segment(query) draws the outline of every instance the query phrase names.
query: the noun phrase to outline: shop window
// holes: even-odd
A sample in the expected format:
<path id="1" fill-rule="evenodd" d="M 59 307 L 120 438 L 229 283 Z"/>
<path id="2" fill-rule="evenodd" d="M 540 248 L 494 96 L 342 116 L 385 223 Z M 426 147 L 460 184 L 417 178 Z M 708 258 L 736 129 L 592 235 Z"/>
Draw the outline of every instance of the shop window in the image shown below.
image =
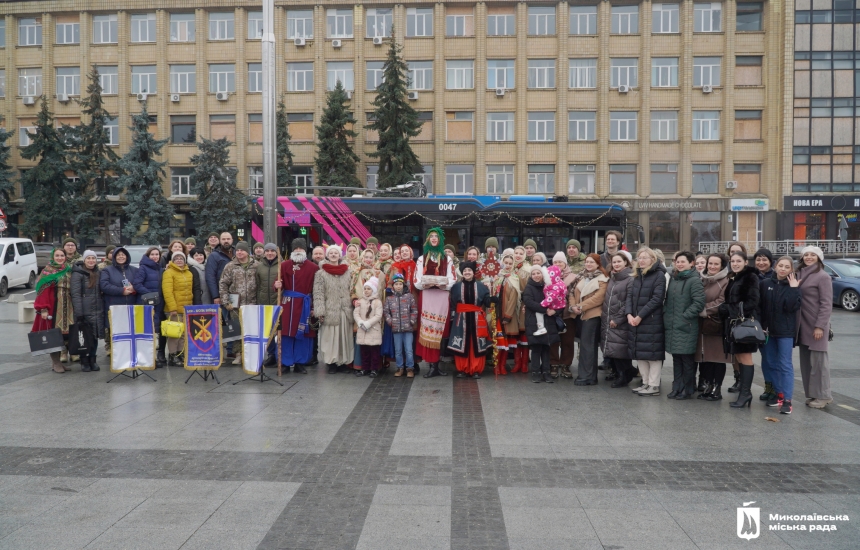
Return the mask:
<path id="1" fill-rule="evenodd" d="M 210 115 L 210 139 L 215 140 L 224 138 L 230 142 L 234 144 L 236 135 L 235 115 Z"/>
<path id="2" fill-rule="evenodd" d="M 700 243 L 721 241 L 721 212 L 691 212 L 687 214 L 691 232 L 690 238 L 691 250 L 696 251 L 700 250 Z"/>
<path id="3" fill-rule="evenodd" d="M 677 194 L 677 186 L 678 164 L 651 164 L 651 192 L 654 194 Z"/>
<path id="4" fill-rule="evenodd" d="M 760 140 L 762 127 L 762 110 L 737 110 L 735 113 L 735 123 L 734 134 L 735 140 Z"/>
<path id="5" fill-rule="evenodd" d="M 666 257 L 668 263 L 671 254 L 679 250 L 680 242 L 680 216 L 679 212 L 651 212 L 649 215 L 649 245 L 652 249 L 657 248 L 661 250 Z"/>
<path id="6" fill-rule="evenodd" d="M 248 114 L 248 143 L 262 143 L 262 135 L 263 131 L 262 126 L 262 114 L 252 114 Z"/>
<path id="7" fill-rule="evenodd" d="M 313 113 L 288 113 L 287 116 L 290 134 L 293 141 L 313 141 Z"/>
<path id="8" fill-rule="evenodd" d="M 761 164 L 734 164 L 735 180 L 738 182 L 737 193 L 760 193 Z"/>
<path id="9" fill-rule="evenodd" d="M 733 227 L 732 240 L 747 243 L 747 250 L 754 250 L 758 248 L 763 236 L 763 212 L 736 212 L 733 218 Z"/>
<path id="10" fill-rule="evenodd" d="M 856 212 L 849 213 L 839 213 L 837 216 L 837 221 L 841 223 L 843 216 L 848 225 L 847 234 L 847 240 L 860 240 L 860 221 Z"/>
<path id="11" fill-rule="evenodd" d="M 762 56 L 736 56 L 735 71 L 735 86 L 758 86 L 762 85 L 762 66 L 763 60 Z"/>
<path id="12" fill-rule="evenodd" d="M 695 194 L 715 194 L 719 192 L 719 164 L 692 164 L 692 192 Z"/>
<path id="13" fill-rule="evenodd" d="M 474 139 L 473 126 L 474 112 L 446 112 L 446 141 L 470 141 Z"/>
<path id="14" fill-rule="evenodd" d="M 826 240 L 826 213 L 794 213 L 794 238 L 797 240 Z"/>
<path id="15" fill-rule="evenodd" d="M 170 117 L 171 131 L 171 143 L 176 144 L 193 144 L 196 140 L 196 115 L 174 115 Z"/>
<path id="16" fill-rule="evenodd" d="M 637 166 L 634 164 L 612 164 L 609 166 L 610 172 L 610 193 L 615 194 L 636 194 L 637 172 Z"/>

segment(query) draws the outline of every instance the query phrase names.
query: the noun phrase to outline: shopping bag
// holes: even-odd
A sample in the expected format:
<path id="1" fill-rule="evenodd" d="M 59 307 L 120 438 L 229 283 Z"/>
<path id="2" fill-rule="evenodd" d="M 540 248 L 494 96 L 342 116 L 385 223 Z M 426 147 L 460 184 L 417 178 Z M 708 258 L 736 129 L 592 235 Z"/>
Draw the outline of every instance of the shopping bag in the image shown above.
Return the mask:
<path id="1" fill-rule="evenodd" d="M 45 329 L 27 334 L 31 351 L 31 355 L 36 356 L 49 354 L 55 352 L 65 351 L 66 349 L 64 344 L 62 332 L 59 328 L 49 328 L 51 323 L 47 320 L 42 320 L 38 313 L 36 317 L 43 322 Z"/>
<path id="2" fill-rule="evenodd" d="M 72 324 L 69 328 L 68 339 L 68 347 L 70 355 L 88 355 L 94 346 L 94 336 L 91 325 L 88 322 Z"/>
<path id="3" fill-rule="evenodd" d="M 231 314 L 223 318 L 222 329 L 222 342 L 229 342 L 243 339 L 242 338 L 242 332 L 240 320 L 238 318 L 234 318 Z"/>

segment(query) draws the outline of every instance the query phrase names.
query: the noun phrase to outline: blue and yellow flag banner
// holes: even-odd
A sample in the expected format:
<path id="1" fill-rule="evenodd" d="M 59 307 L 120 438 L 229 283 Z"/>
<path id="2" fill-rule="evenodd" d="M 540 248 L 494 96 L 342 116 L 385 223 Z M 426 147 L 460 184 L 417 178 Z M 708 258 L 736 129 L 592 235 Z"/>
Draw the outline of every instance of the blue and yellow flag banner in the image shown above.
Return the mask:
<path id="1" fill-rule="evenodd" d="M 109 314 L 109 319 L 111 338 L 111 357 L 110 368 L 111 372 L 117 373 L 128 370 L 151 370 L 155 368 L 156 342 L 154 335 L 154 307 L 147 305 L 137 305 L 131 306 L 119 305 L 110 307 Z"/>
<path id="2" fill-rule="evenodd" d="M 221 309 L 220 305 L 193 305 L 184 307 L 185 315 L 185 355 L 184 368 L 188 370 L 216 370 L 220 367 L 222 360 Z"/>
<path id="3" fill-rule="evenodd" d="M 240 307 L 240 316 L 243 333 L 243 349 L 242 356 L 244 373 L 251 375 L 259 374 L 262 364 L 266 357 L 267 348 L 276 331 L 277 324 L 281 314 L 282 306 L 264 305 L 248 305 Z"/>

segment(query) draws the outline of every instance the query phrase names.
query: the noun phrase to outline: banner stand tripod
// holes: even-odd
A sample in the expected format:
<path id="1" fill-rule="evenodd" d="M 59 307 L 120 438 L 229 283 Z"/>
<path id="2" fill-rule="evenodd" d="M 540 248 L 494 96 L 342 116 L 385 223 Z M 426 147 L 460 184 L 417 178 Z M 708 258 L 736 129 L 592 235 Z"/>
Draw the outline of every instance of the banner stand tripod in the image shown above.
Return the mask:
<path id="1" fill-rule="evenodd" d="M 250 381 L 258 381 L 262 383 L 266 381 L 274 382 L 280 385 L 280 386 L 284 386 L 284 384 L 266 375 L 264 371 L 266 369 L 261 364 L 259 373 L 238 381 L 233 383 L 233 385 L 237 385 L 241 382 L 252 380 Z M 259 380 L 256 378 L 259 377 Z"/>
<path id="2" fill-rule="evenodd" d="M 154 382 L 158 381 L 155 379 L 146 372 L 136 368 L 137 369 L 132 369 L 132 374 L 130 375 L 123 371 L 118 374 L 110 379 L 105 383 L 109 383 L 119 377 L 124 376 L 131 379 L 135 379 L 140 378 L 144 375 L 149 378 Z"/>
<path id="3" fill-rule="evenodd" d="M 209 380 L 210 378 L 213 379 L 220 385 L 220 383 L 214 370 L 210 369 L 204 369 L 204 374 L 200 375 L 200 370 L 193 370 L 190 375 L 186 378 L 185 383 L 188 383 L 195 373 L 199 376 L 205 381 Z"/>

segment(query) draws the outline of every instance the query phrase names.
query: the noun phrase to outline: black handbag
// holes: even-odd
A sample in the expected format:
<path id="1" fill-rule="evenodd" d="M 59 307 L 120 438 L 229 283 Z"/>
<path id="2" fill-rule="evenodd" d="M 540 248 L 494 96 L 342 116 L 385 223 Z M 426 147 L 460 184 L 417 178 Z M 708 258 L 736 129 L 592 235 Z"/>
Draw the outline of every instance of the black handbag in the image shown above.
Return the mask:
<path id="1" fill-rule="evenodd" d="M 143 305 L 156 306 L 160 305 L 161 301 L 161 297 L 160 292 L 152 292 L 141 295 L 141 301 Z"/>
<path id="2" fill-rule="evenodd" d="M 28 339 L 32 356 L 46 355 L 51 353 L 65 351 L 66 349 L 63 338 L 62 331 L 58 328 L 47 328 L 51 324 L 46 320 L 42 320 L 44 325 L 46 326 L 46 330 L 28 333 Z M 38 319 L 42 316 L 37 313 Z"/>
<path id="3" fill-rule="evenodd" d="M 229 342 L 243 339 L 242 338 L 242 331 L 239 319 L 234 317 L 232 315 L 228 315 L 222 318 L 222 342 Z"/>
<path id="4" fill-rule="evenodd" d="M 88 322 L 72 324 L 69 328 L 68 339 L 68 347 L 70 355 L 88 355 L 94 346 L 94 336 L 92 328 Z"/>
<path id="5" fill-rule="evenodd" d="M 732 342 L 736 344 L 745 344 L 764 345 L 767 340 L 767 336 L 760 323 L 753 318 L 743 318 L 734 321 L 731 333 Z"/>

